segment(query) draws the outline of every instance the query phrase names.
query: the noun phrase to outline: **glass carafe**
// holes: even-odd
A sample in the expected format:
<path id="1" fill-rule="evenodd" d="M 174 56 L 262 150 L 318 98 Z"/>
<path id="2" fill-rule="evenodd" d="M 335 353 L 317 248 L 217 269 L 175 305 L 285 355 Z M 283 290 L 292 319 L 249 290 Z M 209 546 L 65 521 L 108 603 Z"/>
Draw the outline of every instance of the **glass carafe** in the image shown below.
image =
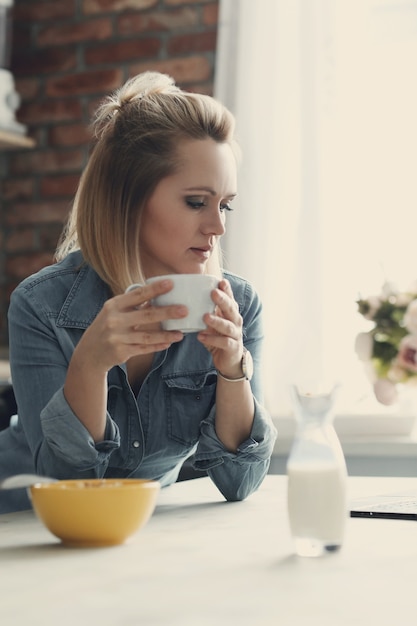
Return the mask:
<path id="1" fill-rule="evenodd" d="M 333 425 L 333 408 L 337 386 L 332 386 L 329 390 L 322 393 L 311 393 L 302 390 L 294 384 L 290 389 L 294 411 L 297 421 L 297 429 L 287 464 L 288 486 L 287 498 L 289 521 L 296 553 L 301 556 L 319 556 L 327 552 L 337 551 L 342 545 L 348 513 L 347 498 L 347 474 L 345 460 L 341 446 Z"/>

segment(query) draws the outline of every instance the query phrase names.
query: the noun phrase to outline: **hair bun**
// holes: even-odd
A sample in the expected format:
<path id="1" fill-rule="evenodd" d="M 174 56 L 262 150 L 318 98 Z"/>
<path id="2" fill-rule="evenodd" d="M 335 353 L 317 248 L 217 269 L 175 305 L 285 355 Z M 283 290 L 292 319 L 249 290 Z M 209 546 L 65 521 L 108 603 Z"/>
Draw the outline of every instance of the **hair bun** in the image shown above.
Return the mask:
<path id="1" fill-rule="evenodd" d="M 166 93 L 176 93 L 180 90 L 175 84 L 174 80 L 171 76 L 157 72 L 151 71 L 147 71 L 128 80 L 121 88 L 116 91 L 116 97 L 118 97 L 122 107 L 125 102 L 129 102 L 155 94 Z"/>
<path id="2" fill-rule="evenodd" d="M 169 75 L 153 71 L 147 71 L 131 78 L 120 88 L 116 90 L 103 101 L 97 110 L 93 124 L 94 136 L 99 137 L 106 133 L 113 125 L 115 120 L 115 116 L 122 111 L 128 105 L 135 102 L 139 102 L 145 98 L 159 94 L 176 94 L 181 91 L 176 85 L 174 79 Z"/>

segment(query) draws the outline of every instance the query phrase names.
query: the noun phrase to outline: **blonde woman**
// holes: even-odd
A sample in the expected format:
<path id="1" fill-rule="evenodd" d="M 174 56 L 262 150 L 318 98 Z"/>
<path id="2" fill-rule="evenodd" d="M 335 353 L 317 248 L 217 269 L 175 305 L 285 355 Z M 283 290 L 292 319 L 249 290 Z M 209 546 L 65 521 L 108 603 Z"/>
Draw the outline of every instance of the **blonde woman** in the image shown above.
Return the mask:
<path id="1" fill-rule="evenodd" d="M 57 263 L 24 280 L 13 293 L 9 310 L 10 361 L 19 414 L 0 436 L 0 479 L 13 473 L 33 471 L 60 479 L 96 477 L 142 477 L 156 479 L 166 486 L 176 480 L 183 462 L 192 455 L 195 467 L 206 471 L 227 500 L 242 500 L 257 488 L 267 472 L 276 432 L 261 400 L 260 355 L 262 341 L 261 302 L 248 281 L 221 269 L 220 239 L 225 232 L 227 214 L 237 193 L 236 152 L 233 136 L 234 120 L 229 111 L 212 97 L 184 92 L 166 75 L 150 72 L 134 77 L 101 104 L 93 122 L 95 140 L 89 161 L 81 179 L 70 218 L 57 252 Z M 210 273 L 219 276 L 219 287 L 211 291 L 216 313 L 205 316 L 206 330 L 191 334 L 162 330 L 161 321 L 186 316 L 185 306 L 155 307 L 149 304 L 153 297 L 172 289 L 172 281 L 162 280 L 144 285 L 146 278 L 178 273 Z M 29 506 L 24 492 L 0 493 L 0 512 Z M 126 288 L 134 282 L 145 286 L 125 294 Z"/>

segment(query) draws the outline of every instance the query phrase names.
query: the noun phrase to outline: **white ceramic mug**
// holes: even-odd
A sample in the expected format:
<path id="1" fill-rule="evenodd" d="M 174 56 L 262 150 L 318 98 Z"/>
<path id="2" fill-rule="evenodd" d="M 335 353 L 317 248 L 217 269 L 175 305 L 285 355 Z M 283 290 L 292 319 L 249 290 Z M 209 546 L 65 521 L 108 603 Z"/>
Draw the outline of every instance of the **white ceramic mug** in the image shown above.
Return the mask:
<path id="1" fill-rule="evenodd" d="M 207 313 L 214 313 L 215 305 L 211 298 L 211 291 L 218 286 L 219 280 L 216 276 L 203 274 L 173 274 L 153 277 L 147 280 L 146 283 L 150 284 L 157 281 L 168 279 L 173 282 L 173 288 L 168 292 L 157 296 L 151 302 L 156 306 L 179 305 L 185 305 L 189 311 L 187 316 L 179 319 L 171 319 L 160 322 L 164 330 L 178 330 L 184 333 L 198 332 L 207 328 L 202 317 Z M 130 291 L 142 285 L 131 285 L 126 291 Z"/>

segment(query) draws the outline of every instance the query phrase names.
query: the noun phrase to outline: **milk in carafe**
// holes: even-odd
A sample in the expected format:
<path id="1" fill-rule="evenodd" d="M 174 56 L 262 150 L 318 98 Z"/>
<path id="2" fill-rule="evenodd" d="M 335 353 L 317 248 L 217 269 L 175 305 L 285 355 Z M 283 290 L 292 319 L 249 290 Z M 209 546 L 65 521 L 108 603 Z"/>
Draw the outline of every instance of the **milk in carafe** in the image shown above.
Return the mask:
<path id="1" fill-rule="evenodd" d="M 333 393 L 317 395 L 302 395 L 297 388 L 293 388 L 293 398 L 298 424 L 298 428 L 287 464 L 288 487 L 287 498 L 289 523 L 295 546 L 295 552 L 301 556 L 318 556 L 324 553 L 337 550 L 342 546 L 348 513 L 346 486 L 347 471 L 345 461 L 339 440 L 333 427 L 331 411 L 333 404 Z"/>

